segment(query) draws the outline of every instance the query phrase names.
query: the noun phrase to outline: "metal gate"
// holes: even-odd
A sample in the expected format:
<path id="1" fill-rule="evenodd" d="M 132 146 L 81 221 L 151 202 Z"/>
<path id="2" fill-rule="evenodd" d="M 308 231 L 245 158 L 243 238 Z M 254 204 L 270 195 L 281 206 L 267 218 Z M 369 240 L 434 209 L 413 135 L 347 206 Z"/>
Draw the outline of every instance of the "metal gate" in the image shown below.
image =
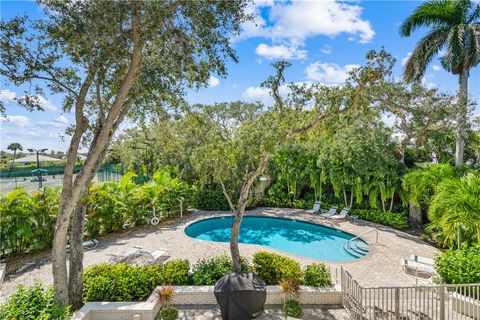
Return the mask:
<path id="1" fill-rule="evenodd" d="M 373 319 L 404 320 L 480 320 L 480 284 L 448 285 L 417 286 L 407 287 L 384 287 L 364 288 L 352 277 L 348 271 L 342 269 L 341 283 L 343 295 L 343 305 L 353 320 Z"/>

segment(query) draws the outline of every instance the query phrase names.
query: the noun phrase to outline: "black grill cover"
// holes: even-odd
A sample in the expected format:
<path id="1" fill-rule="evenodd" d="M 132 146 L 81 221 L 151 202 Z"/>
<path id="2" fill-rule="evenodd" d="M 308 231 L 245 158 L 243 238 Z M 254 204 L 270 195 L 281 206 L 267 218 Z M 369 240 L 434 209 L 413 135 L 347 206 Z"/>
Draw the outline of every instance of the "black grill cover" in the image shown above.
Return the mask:
<path id="1" fill-rule="evenodd" d="M 232 272 L 221 278 L 215 285 L 214 292 L 216 299 L 220 307 L 222 318 L 224 320 L 247 320 L 256 318 L 262 313 L 266 298 L 266 284 L 259 276 L 252 272 Z"/>

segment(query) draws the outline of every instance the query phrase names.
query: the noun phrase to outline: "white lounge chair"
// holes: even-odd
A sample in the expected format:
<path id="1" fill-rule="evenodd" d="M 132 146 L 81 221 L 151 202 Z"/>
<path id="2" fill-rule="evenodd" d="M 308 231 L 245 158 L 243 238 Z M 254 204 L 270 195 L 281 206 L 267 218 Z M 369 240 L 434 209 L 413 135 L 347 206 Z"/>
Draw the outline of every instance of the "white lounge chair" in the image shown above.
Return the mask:
<path id="1" fill-rule="evenodd" d="M 337 211 L 338 207 L 336 206 L 332 206 L 329 210 L 328 212 L 324 213 L 322 213 L 322 216 L 325 217 L 329 218 L 337 214 Z"/>
<path id="2" fill-rule="evenodd" d="M 159 248 L 151 253 L 156 262 L 157 263 L 161 263 L 167 260 L 170 256 L 168 255 L 169 251 L 169 249 Z"/>
<path id="3" fill-rule="evenodd" d="M 406 259 L 401 259 L 400 262 L 401 266 L 405 273 L 425 278 L 429 278 L 436 273 L 433 265 L 430 265 L 415 261 Z"/>
<path id="4" fill-rule="evenodd" d="M 316 214 L 320 212 L 321 210 L 321 203 L 320 201 L 316 201 L 314 204 L 312 209 L 311 210 L 307 210 L 304 212 L 309 213 Z"/>
<path id="5" fill-rule="evenodd" d="M 410 260 L 427 265 L 434 267 L 435 263 L 434 259 L 429 258 L 421 256 L 415 255 L 411 255 L 410 258 Z"/>
<path id="6" fill-rule="evenodd" d="M 338 215 L 333 215 L 328 218 L 337 219 L 344 219 L 349 217 L 348 213 L 349 213 L 350 208 L 344 207 Z"/>

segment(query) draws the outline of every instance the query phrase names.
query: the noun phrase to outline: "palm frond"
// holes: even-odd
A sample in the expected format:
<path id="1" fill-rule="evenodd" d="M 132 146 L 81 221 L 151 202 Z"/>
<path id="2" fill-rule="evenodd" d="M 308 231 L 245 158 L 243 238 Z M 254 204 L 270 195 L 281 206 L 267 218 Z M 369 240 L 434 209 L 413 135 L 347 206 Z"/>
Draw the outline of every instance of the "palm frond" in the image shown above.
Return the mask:
<path id="1" fill-rule="evenodd" d="M 434 29 L 419 41 L 412 54 L 409 58 L 405 66 L 404 73 L 405 80 L 408 82 L 420 81 L 423 77 L 428 66 L 431 61 L 445 45 L 447 40 L 447 36 L 449 28 Z"/>
<path id="2" fill-rule="evenodd" d="M 455 24 L 459 17 L 454 14 L 455 8 L 453 1 L 443 0 L 432 0 L 424 3 L 417 8 L 412 15 L 405 20 L 400 27 L 400 34 L 407 37 L 411 35 L 411 33 L 421 27 L 443 28 Z"/>

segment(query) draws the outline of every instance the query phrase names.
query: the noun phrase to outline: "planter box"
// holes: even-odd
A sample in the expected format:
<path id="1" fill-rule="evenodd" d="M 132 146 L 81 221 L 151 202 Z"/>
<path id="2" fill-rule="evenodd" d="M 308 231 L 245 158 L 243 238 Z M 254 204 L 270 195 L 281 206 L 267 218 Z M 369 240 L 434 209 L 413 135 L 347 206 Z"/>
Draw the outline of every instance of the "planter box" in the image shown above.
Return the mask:
<path id="1" fill-rule="evenodd" d="M 157 301 L 156 294 L 160 287 L 157 287 L 152 293 L 146 302 L 87 302 L 75 315 L 71 320 L 154 320 L 160 309 L 160 305 Z M 217 304 L 214 294 L 214 286 L 174 286 L 175 296 L 173 305 L 215 305 Z M 303 286 L 301 288 L 300 300 L 302 304 L 325 306 L 338 306 L 342 304 L 342 294 L 338 287 L 324 288 L 315 288 Z M 266 305 L 279 305 L 283 304 L 283 295 L 279 286 L 267 286 L 267 296 Z"/>

